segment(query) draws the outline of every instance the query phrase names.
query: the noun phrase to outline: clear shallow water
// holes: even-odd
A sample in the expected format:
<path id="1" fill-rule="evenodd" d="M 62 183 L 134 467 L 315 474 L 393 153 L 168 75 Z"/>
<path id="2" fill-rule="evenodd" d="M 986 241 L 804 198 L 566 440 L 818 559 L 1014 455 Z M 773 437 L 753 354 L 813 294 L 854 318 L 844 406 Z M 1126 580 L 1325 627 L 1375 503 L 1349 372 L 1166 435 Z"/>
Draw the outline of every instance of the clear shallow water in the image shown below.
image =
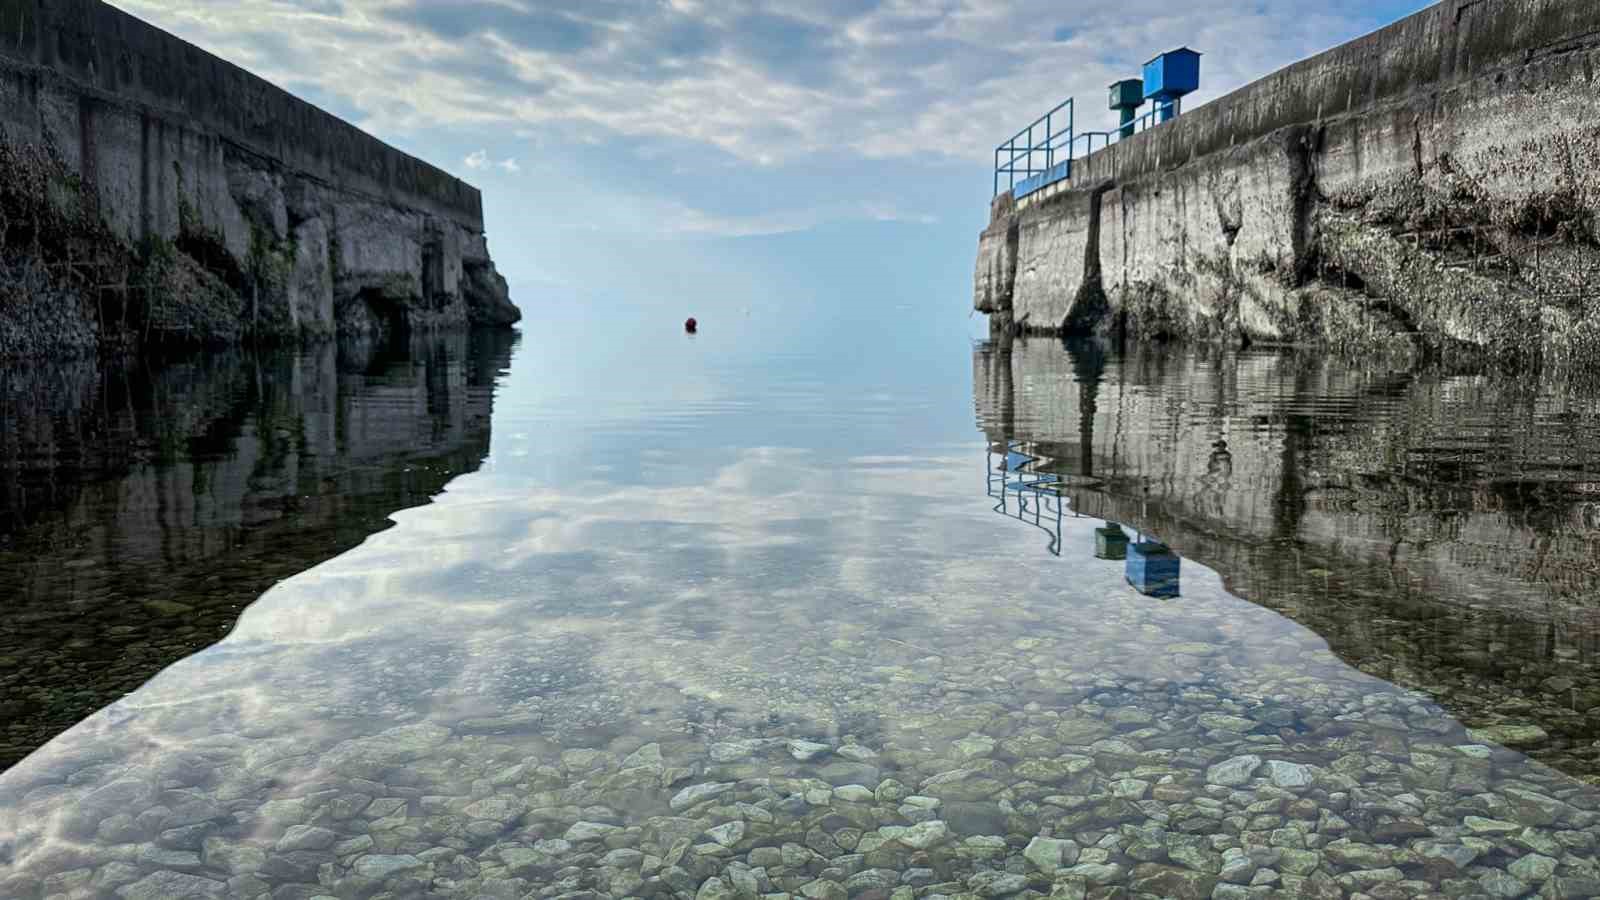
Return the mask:
<path id="1" fill-rule="evenodd" d="M 1475 381 L 1310 368 L 1270 357 L 1114 356 L 1049 343 L 788 346 L 758 324 L 690 339 L 646 326 L 583 343 L 530 334 L 517 349 L 468 343 L 263 367 L 209 457 L 190 444 L 64 499 L 23 491 L 6 563 L 28 613 L 71 605 L 86 657 L 71 672 L 122 659 L 129 670 L 204 642 L 190 609 L 161 651 L 107 651 L 113 635 L 149 634 L 149 616 L 129 615 L 125 591 L 227 617 L 225 603 L 258 583 L 227 583 L 262 558 L 295 557 L 304 569 L 264 590 L 224 639 L 113 702 L 0 776 L 0 896 L 1585 896 L 1595 890 L 1599 795 L 1585 693 L 1595 683 L 1591 531 L 1584 531 L 1595 404 Z M 1127 586 L 1121 563 L 1093 559 L 1094 531 L 1106 517 L 1164 540 L 1184 557 L 1180 598 L 1154 600 Z M 239 472 L 221 513 L 170 512 L 171 503 L 127 503 L 140 477 Z M 1023 470 L 1064 483 L 1059 524 L 993 487 L 996 450 L 1014 447 L 1039 460 Z M 147 557 L 125 542 L 43 551 L 84 524 L 148 518 L 160 537 Z M 70 559 L 146 558 L 147 581 L 50 579 Z M 37 484 L 39 440 L 16 452 L 15 481 Z M 283 448 L 233 463 L 272 434 Z M 28 643 L 23 665 L 63 654 Z"/>

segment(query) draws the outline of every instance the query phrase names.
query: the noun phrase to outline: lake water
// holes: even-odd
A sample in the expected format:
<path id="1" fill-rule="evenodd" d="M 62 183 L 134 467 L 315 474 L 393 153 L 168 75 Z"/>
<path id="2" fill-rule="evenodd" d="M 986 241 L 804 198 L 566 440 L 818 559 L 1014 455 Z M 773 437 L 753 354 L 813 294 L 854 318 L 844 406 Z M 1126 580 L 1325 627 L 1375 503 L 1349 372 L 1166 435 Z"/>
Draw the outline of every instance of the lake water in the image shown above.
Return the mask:
<path id="1" fill-rule="evenodd" d="M 827 336 L 777 323 L 704 324 L 697 338 L 648 317 L 584 341 L 560 330 L 283 354 L 228 354 L 136 367 L 67 363 L 1 372 L 0 376 L 0 893 L 2 897 L 807 897 L 1600 897 L 1600 394 L 1592 386 L 1193 349 L 973 343 L 956 331 L 924 340 L 861 327 Z M 1132 542 L 1132 564 L 1115 557 L 1118 531 Z"/>

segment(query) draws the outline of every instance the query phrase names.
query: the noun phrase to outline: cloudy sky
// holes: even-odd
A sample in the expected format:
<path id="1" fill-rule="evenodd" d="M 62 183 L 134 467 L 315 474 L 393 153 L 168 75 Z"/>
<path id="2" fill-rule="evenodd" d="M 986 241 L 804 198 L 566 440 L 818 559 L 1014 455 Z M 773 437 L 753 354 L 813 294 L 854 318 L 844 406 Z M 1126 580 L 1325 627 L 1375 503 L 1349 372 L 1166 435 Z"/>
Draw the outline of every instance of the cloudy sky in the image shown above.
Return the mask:
<path id="1" fill-rule="evenodd" d="M 1274 69 L 1427 5 L 1419 0 L 1333 0 L 1316 6 L 1260 0 L 1120 0 L 1116 3 L 1046 0 L 581 0 L 115 0 L 116 4 L 249 69 L 482 187 L 492 250 L 527 308 L 531 297 L 696 294 L 747 306 L 751 297 L 891 292 L 893 302 L 928 302 L 959 311 L 968 307 L 974 237 L 986 220 L 993 146 L 1064 97 L 1079 97 L 1079 129 L 1108 127 L 1104 87 L 1159 51 L 1186 44 L 1204 52 L 1201 103 Z"/>

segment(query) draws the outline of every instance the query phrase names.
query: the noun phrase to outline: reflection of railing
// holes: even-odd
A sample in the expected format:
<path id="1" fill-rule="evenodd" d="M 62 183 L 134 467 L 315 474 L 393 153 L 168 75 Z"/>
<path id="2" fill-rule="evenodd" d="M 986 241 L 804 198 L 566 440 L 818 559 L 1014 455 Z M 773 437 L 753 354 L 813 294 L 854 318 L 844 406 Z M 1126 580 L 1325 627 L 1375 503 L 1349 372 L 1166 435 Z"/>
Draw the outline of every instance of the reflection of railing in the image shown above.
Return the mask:
<path id="1" fill-rule="evenodd" d="M 1021 451 L 1019 441 L 1006 442 L 1001 459 L 994 458 L 1000 453 L 995 446 L 990 446 L 986 454 L 987 495 L 997 500 L 994 511 L 1041 529 L 1051 536 L 1047 549 L 1052 555 L 1061 556 L 1061 536 L 1066 504 L 1064 496 L 1060 493 L 1061 481 L 1057 475 L 1022 471 L 1038 459 Z M 1011 501 L 1015 495 L 1015 512 Z"/>
<path id="2" fill-rule="evenodd" d="M 1024 450 L 1024 442 L 1009 440 L 1002 443 L 990 443 L 985 450 L 986 494 L 997 501 L 992 510 L 1043 530 L 1050 536 L 1047 552 L 1059 557 L 1063 549 L 1063 524 L 1068 510 L 1067 481 L 1062 476 L 1030 470 L 1040 459 Z M 1181 559 L 1161 541 L 1136 529 L 1131 541 L 1116 522 L 1106 521 L 1105 527 L 1094 530 L 1093 555 L 1099 559 L 1124 562 L 1124 578 L 1134 589 L 1147 596 L 1161 598 L 1179 597 Z M 1072 511 L 1072 518 L 1083 518 L 1077 511 Z"/>

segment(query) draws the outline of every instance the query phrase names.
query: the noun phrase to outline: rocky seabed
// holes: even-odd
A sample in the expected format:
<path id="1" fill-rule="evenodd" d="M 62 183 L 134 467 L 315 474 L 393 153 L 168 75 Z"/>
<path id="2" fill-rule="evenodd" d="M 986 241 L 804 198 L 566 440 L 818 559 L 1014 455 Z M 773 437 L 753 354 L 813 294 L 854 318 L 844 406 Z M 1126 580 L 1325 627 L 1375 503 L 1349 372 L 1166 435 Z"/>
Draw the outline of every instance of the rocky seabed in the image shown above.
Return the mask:
<path id="1" fill-rule="evenodd" d="M 0 896 L 23 898 L 615 897 L 738 898 L 1267 898 L 1600 897 L 1600 792 L 1486 739 L 1515 735 L 1469 733 L 1420 694 L 1375 688 L 1372 680 L 1296 674 L 1286 665 L 1234 666 L 1225 644 L 1176 642 L 1148 680 L 1094 676 L 1072 666 L 1071 650 L 1054 638 L 1019 638 L 978 665 L 955 648 L 869 670 L 816 666 L 767 683 L 777 710 L 786 694 L 830 701 L 845 722 L 865 708 L 896 712 L 882 734 L 794 733 L 778 712 L 708 717 L 684 706 L 662 713 L 651 690 L 624 687 L 647 673 L 622 673 L 608 692 L 571 690 L 489 716 L 418 721 L 347 738 L 281 735 L 271 724 L 193 740 L 132 762 L 111 752 L 42 754 L 0 781 L 0 859 L 8 863 Z M 723 691 L 755 687 L 750 672 L 732 661 L 711 676 Z M 842 659 L 888 644 L 865 636 L 828 645 Z M 1048 686 L 1055 702 L 1007 703 Z"/>

